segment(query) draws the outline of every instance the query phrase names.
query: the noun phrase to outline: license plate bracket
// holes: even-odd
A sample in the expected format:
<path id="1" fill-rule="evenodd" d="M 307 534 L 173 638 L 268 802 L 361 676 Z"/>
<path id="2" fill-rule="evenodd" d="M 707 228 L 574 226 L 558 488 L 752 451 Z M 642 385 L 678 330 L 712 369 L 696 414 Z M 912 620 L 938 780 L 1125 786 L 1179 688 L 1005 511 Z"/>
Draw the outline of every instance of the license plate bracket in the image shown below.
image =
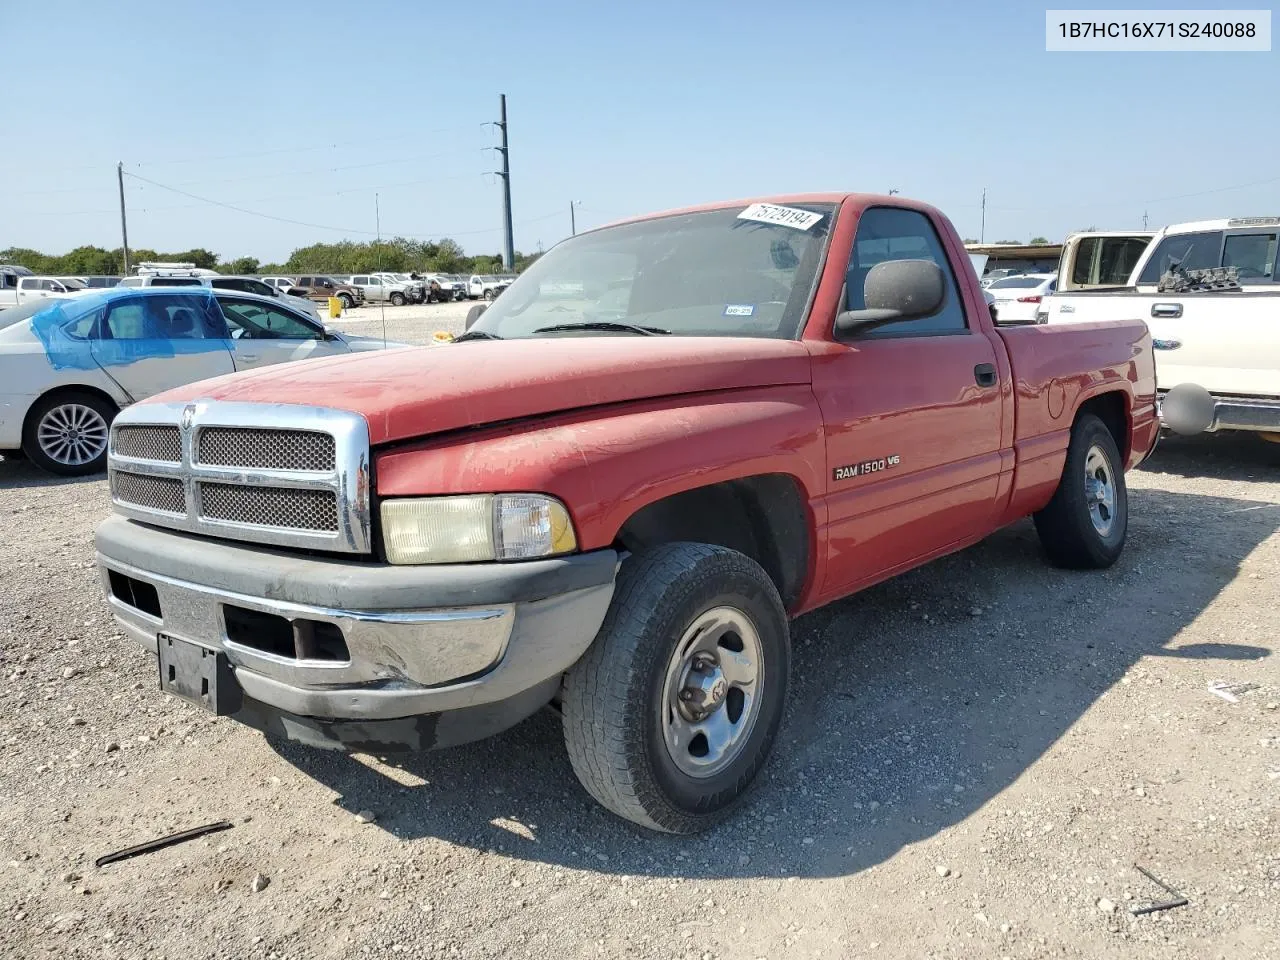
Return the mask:
<path id="1" fill-rule="evenodd" d="M 227 656 L 221 651 L 166 634 L 159 634 L 158 640 L 160 690 L 193 703 L 215 714 L 228 715 L 236 712 L 241 705 L 242 693 Z"/>

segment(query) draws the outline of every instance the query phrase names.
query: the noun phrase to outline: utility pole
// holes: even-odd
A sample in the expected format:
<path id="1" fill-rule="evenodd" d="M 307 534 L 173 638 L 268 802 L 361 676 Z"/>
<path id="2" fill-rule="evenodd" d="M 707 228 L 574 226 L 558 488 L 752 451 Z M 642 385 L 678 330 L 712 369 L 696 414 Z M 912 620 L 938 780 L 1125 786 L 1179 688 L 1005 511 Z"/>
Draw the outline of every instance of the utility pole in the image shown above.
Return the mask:
<path id="1" fill-rule="evenodd" d="M 504 248 L 504 269 L 510 271 L 514 269 L 514 246 L 509 165 L 508 129 L 506 102 L 506 97 L 504 93 L 500 97 L 500 120 L 498 124 L 501 132 L 501 146 L 498 148 L 502 156 L 502 170 L 497 174 L 502 178 L 503 184 Z"/>
<path id="2" fill-rule="evenodd" d="M 571 201 L 569 206 L 570 210 L 571 226 L 571 235 L 576 236 L 575 201 Z"/>
<path id="3" fill-rule="evenodd" d="M 1144 210 L 1143 217 L 1143 229 L 1146 230 L 1148 226 L 1148 215 L 1146 210 Z"/>
<path id="4" fill-rule="evenodd" d="M 127 231 L 125 199 L 123 184 L 123 162 L 118 162 L 117 168 L 122 234 L 123 270 L 124 274 L 128 275 L 130 271 L 130 258 Z"/>
<path id="5" fill-rule="evenodd" d="M 980 235 L 980 243 L 985 241 L 985 217 L 986 197 L 987 189 L 983 187 L 982 200 L 981 205 L 982 209 Z"/>

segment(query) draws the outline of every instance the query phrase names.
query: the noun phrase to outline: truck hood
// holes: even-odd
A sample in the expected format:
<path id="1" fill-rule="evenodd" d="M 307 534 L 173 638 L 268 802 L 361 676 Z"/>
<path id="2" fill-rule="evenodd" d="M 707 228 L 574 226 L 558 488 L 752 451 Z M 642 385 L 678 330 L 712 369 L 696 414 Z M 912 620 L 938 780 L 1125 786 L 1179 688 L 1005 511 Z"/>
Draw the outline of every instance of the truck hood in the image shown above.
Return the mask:
<path id="1" fill-rule="evenodd" d="M 357 412 L 367 420 L 373 445 L 422 437 L 450 430 L 593 406 L 691 393 L 810 382 L 810 356 L 802 344 L 796 341 L 754 338 L 589 336 L 483 341 L 386 351 L 271 366 L 184 386 L 152 398 L 158 402 L 183 402 L 203 399 L 324 406 Z"/>

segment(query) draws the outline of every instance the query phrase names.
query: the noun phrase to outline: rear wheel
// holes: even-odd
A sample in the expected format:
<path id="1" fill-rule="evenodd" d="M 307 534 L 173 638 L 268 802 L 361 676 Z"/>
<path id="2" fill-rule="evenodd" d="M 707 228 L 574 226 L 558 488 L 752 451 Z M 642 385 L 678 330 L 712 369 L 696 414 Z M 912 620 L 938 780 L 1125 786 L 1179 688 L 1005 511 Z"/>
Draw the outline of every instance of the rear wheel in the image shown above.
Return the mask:
<path id="1" fill-rule="evenodd" d="M 788 620 L 775 586 L 761 567 L 743 554 L 722 547 L 678 542 L 634 554 L 620 570 L 613 603 L 593 646 L 567 676 L 562 703 L 567 748 L 575 773 L 593 798 L 618 815 L 646 827 L 671 833 L 692 833 L 708 828 L 728 813 L 743 796 L 771 753 L 784 708 L 790 656 Z"/>
<path id="2" fill-rule="evenodd" d="M 105 468 L 110 423 L 118 410 L 109 401 L 86 391 L 67 391 L 41 399 L 30 411 L 24 429 L 23 450 L 30 460 L 47 471 L 58 475 L 75 476 L 100 472 Z"/>
<path id="3" fill-rule="evenodd" d="M 391 304 L 395 306 L 402 306 L 405 302 L 405 298 L 403 294 L 397 291 L 391 294 L 390 299 Z"/>
<path id="4" fill-rule="evenodd" d="M 1074 423 L 1062 476 L 1053 498 L 1034 518 L 1038 534 L 1052 562 L 1059 567 L 1082 569 L 1110 567 L 1121 554 L 1127 534 L 1127 494 L 1121 456 L 1111 433 L 1099 418 L 1091 414 L 1083 414 Z"/>

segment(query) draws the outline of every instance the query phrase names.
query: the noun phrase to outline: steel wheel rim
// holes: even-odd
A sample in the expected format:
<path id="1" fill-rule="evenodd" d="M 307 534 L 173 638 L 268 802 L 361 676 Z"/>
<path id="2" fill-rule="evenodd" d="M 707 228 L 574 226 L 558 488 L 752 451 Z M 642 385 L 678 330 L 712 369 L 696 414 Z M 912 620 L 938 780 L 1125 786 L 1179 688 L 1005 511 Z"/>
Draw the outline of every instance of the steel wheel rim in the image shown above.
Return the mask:
<path id="1" fill-rule="evenodd" d="M 731 607 L 717 607 L 700 614 L 685 630 L 668 663 L 659 707 L 664 746 L 676 767 L 691 778 L 704 779 L 720 773 L 737 759 L 749 738 L 760 713 L 764 681 L 763 646 L 757 629 L 746 613 Z"/>
<path id="2" fill-rule="evenodd" d="M 1103 537 L 1110 535 L 1116 521 L 1116 486 L 1113 469 L 1108 458 L 1103 450 L 1095 445 L 1090 448 L 1085 458 L 1085 494 L 1091 520 L 1096 531 Z"/>
<path id="3" fill-rule="evenodd" d="M 89 406 L 77 403 L 70 403 L 57 406 L 48 411 L 40 421 L 37 431 L 37 438 L 41 451 L 51 460 L 63 466 L 83 466 L 100 457 L 106 450 L 109 432 L 107 422 L 100 412 Z"/>

